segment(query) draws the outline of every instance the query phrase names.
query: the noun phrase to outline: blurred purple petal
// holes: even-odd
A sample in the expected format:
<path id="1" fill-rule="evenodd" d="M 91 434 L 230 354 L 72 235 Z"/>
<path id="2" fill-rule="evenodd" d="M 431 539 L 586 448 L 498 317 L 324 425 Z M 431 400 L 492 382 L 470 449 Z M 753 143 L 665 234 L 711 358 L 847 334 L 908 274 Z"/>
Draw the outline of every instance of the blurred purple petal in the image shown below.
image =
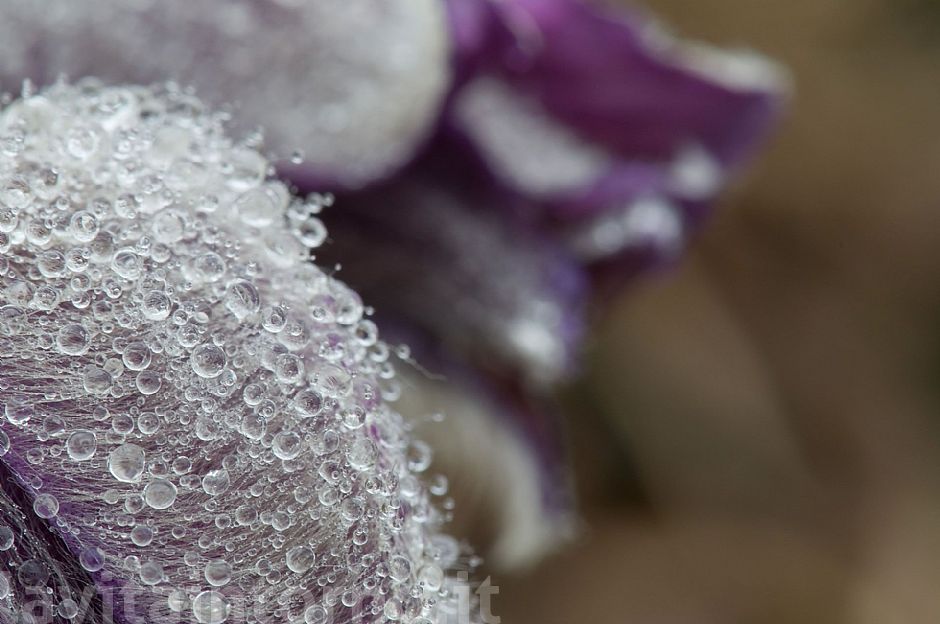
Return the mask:
<path id="1" fill-rule="evenodd" d="M 475 508 L 474 525 L 463 530 L 477 538 L 474 542 L 488 545 L 485 555 L 489 565 L 499 569 L 515 569 L 526 566 L 566 543 L 574 531 L 573 493 L 557 406 L 482 377 L 479 372 L 456 362 L 443 362 L 438 358 L 425 358 L 427 351 L 418 350 L 415 355 L 445 375 L 442 381 L 403 369 L 403 377 L 412 391 L 400 403 L 401 413 L 419 420 L 435 413 L 446 412 L 447 419 L 420 427 L 417 432 L 439 451 L 440 466 L 460 494 L 461 503 Z"/>
<path id="2" fill-rule="evenodd" d="M 514 475 L 540 475 L 538 489 L 517 481 L 501 498 L 504 511 L 523 498 L 518 491 L 541 491 L 541 517 L 554 519 L 570 500 L 557 496 L 561 455 L 538 450 L 560 446 L 545 391 L 576 367 L 584 329 L 588 274 L 597 286 L 622 285 L 630 276 L 678 258 L 714 200 L 768 132 L 781 106 L 786 83 L 778 67 L 752 54 L 731 55 L 672 42 L 636 13 L 607 14 L 570 0 L 484 2 L 480 0 L 450 0 L 456 81 L 435 136 L 403 174 L 356 193 L 339 192 L 337 204 L 323 215 L 338 242 L 319 251 L 319 260 L 342 265 L 343 275 L 396 322 L 410 327 L 409 341 L 425 354 L 435 351 L 461 373 L 448 395 L 461 416 L 452 425 L 483 423 L 509 431 L 517 462 Z M 523 544 L 513 527 L 527 526 L 528 535 L 552 535 L 560 542 L 564 524 L 507 521 L 498 539 Z M 535 540 L 505 559 L 519 561 L 540 551 Z M 466 430 L 452 436 L 455 440 L 473 439 L 488 428 L 478 424 L 476 434 Z M 510 460 L 486 459 L 494 466 Z M 477 398 L 461 402 L 455 395 Z"/>
<path id="3" fill-rule="evenodd" d="M 537 383 L 551 382 L 569 370 L 576 358 L 584 323 L 585 276 L 564 248 L 513 216 L 526 202 L 496 180 L 464 146 L 440 135 L 425 156 L 395 180 L 363 191 L 338 194 L 337 204 L 323 215 L 336 239 L 317 253 L 320 263 L 341 263 L 343 276 L 362 293 L 366 301 L 381 303 L 382 313 L 408 322 L 434 339 L 451 356 L 469 359 L 481 368 L 525 377 Z"/>
<path id="4" fill-rule="evenodd" d="M 781 69 L 753 53 L 728 53 L 675 42 L 638 14 L 605 12 L 575 0 L 513 0 L 497 3 L 451 0 L 451 18 L 458 32 L 471 29 L 466 24 L 490 23 L 490 36 L 463 37 L 458 59 L 476 68 L 452 97 L 450 123 L 468 136 L 497 176 L 534 201 L 545 228 L 554 232 L 588 263 L 625 253 L 629 256 L 646 255 L 655 260 L 672 258 L 683 248 L 686 234 L 695 228 L 707 206 L 725 186 L 731 173 L 755 151 L 778 117 L 787 85 Z M 467 19 L 481 13 L 489 16 L 489 21 Z"/>

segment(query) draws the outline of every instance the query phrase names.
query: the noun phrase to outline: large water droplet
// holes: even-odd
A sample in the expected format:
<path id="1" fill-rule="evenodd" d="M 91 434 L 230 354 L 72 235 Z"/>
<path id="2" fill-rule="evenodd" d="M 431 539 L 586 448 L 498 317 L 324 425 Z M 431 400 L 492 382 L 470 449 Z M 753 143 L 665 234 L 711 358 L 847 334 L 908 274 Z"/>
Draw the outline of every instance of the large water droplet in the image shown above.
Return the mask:
<path id="1" fill-rule="evenodd" d="M 53 495 L 46 493 L 37 496 L 33 503 L 33 509 L 37 516 L 44 519 L 49 519 L 55 517 L 59 511 L 59 502 Z"/>
<path id="2" fill-rule="evenodd" d="M 163 292 L 155 290 L 147 292 L 144 296 L 141 306 L 141 311 L 144 317 L 150 320 L 159 321 L 166 319 L 169 315 L 171 307 L 171 301 Z"/>
<path id="3" fill-rule="evenodd" d="M 95 454 L 97 447 L 97 442 L 96 435 L 93 431 L 87 430 L 75 430 L 69 437 L 66 443 L 67 454 L 73 461 L 85 461 L 91 459 Z"/>
<path id="4" fill-rule="evenodd" d="M 346 455 L 350 466 L 355 469 L 361 471 L 369 470 L 375 463 L 376 459 L 376 449 L 373 442 L 364 438 L 360 438 L 352 443 L 347 451 Z"/>
<path id="5" fill-rule="evenodd" d="M 299 415 L 303 418 L 311 418 L 319 414 L 323 407 L 323 395 L 309 387 L 297 393 L 293 400 L 293 404 Z"/>
<path id="6" fill-rule="evenodd" d="M 130 483 L 135 483 L 139 481 L 144 470 L 146 455 L 144 449 L 132 443 L 126 443 L 112 450 L 108 458 L 108 468 L 110 472 L 118 481 Z"/>
<path id="7" fill-rule="evenodd" d="M 130 539 L 136 546 L 143 547 L 149 546 L 153 539 L 153 530 L 150 526 L 144 525 L 137 525 L 130 531 Z"/>
<path id="8" fill-rule="evenodd" d="M 289 431 L 287 432 L 279 432 L 274 438 L 272 445 L 272 450 L 276 457 L 283 460 L 290 460 L 299 456 L 303 448 L 301 436 L 294 432 Z"/>
<path id="9" fill-rule="evenodd" d="M 193 349 L 190 360 L 193 371 L 201 377 L 208 378 L 213 378 L 219 376 L 226 365 L 226 357 L 222 349 L 215 345 L 211 344 L 204 344 Z"/>
<path id="10" fill-rule="evenodd" d="M 148 506 L 154 509 L 161 510 L 171 507 L 175 502 L 177 495 L 177 488 L 173 483 L 165 479 L 155 479 L 148 483 L 143 492 L 144 499 Z"/>
<path id="11" fill-rule="evenodd" d="M 90 340 L 87 330 L 80 324 L 74 323 L 63 326 L 56 334 L 56 345 L 60 352 L 69 355 L 81 355 L 87 350 Z"/>
<path id="12" fill-rule="evenodd" d="M 315 554 L 311 548 L 304 546 L 299 546 L 289 550 L 286 555 L 286 565 L 292 572 L 300 574 L 304 573 L 311 569 L 315 562 Z"/>
<path id="13" fill-rule="evenodd" d="M 89 547 L 82 551 L 79 556 L 79 560 L 80 564 L 86 571 L 93 572 L 99 571 L 104 567 L 106 559 L 105 555 L 98 547 Z"/>
<path id="14" fill-rule="evenodd" d="M 129 370 L 136 371 L 140 371 L 145 369 L 150 365 L 152 358 L 152 353 L 149 347 L 141 342 L 134 342 L 126 346 L 122 355 L 122 360 L 124 364 Z"/>
<path id="15" fill-rule="evenodd" d="M 4 412 L 7 421 L 16 426 L 23 426 L 30 420 L 35 413 L 34 408 L 30 405 L 16 401 L 11 401 L 5 404 Z"/>
<path id="16" fill-rule="evenodd" d="M 231 579 L 232 569 L 229 563 L 222 559 L 214 559 L 207 563 L 204 570 L 204 577 L 209 584 L 215 587 L 220 587 L 229 583 Z"/>
<path id="17" fill-rule="evenodd" d="M 328 622 L 329 612 L 322 606 L 318 605 L 314 605 L 307 608 L 304 612 L 304 620 L 306 624 L 325 624 Z"/>
<path id="18" fill-rule="evenodd" d="M 224 302 L 227 309 L 239 319 L 243 319 L 256 313 L 260 308 L 260 296 L 256 287 L 250 282 L 246 280 L 237 280 L 228 285 L 224 298 Z"/>
<path id="19" fill-rule="evenodd" d="M 214 591 L 204 591 L 197 595 L 192 604 L 192 612 L 197 621 L 201 624 L 220 624 L 226 620 L 228 616 L 229 606 L 225 598 L 220 592 Z"/>
<path id="20" fill-rule="evenodd" d="M 113 381 L 111 375 L 103 369 L 93 365 L 89 365 L 85 367 L 83 374 L 83 384 L 84 388 L 88 393 L 101 396 L 106 394 L 110 391 Z"/>
<path id="21" fill-rule="evenodd" d="M 230 487 L 230 476 L 227 469 L 222 468 L 210 471 L 204 476 L 201 483 L 204 491 L 211 496 L 215 496 L 224 492 Z"/>
<path id="22" fill-rule="evenodd" d="M 15 539 L 14 533 L 10 527 L 4 525 L 0 527 L 0 552 L 9 550 L 13 546 Z"/>

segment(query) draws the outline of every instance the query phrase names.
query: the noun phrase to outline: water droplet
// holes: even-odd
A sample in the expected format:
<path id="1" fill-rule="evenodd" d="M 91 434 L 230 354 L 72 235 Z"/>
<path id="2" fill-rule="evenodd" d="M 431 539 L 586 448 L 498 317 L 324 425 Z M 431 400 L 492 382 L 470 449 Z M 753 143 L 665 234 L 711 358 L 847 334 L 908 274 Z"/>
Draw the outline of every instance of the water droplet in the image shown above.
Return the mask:
<path id="1" fill-rule="evenodd" d="M 275 362 L 275 374 L 278 380 L 282 383 L 290 385 L 296 384 L 303 378 L 304 372 L 304 365 L 302 360 L 298 357 L 288 353 L 279 355 Z"/>
<path id="2" fill-rule="evenodd" d="M 240 320 L 244 319 L 256 313 L 260 308 L 260 296 L 256 287 L 250 282 L 246 280 L 237 280 L 228 285 L 224 298 L 224 303 L 228 310 Z"/>
<path id="3" fill-rule="evenodd" d="M 323 408 L 323 398 L 321 394 L 312 388 L 307 388 L 297 393 L 292 401 L 295 409 L 302 418 L 311 418 L 318 415 Z"/>
<path id="4" fill-rule="evenodd" d="M 226 270 L 226 264 L 220 255 L 214 252 L 208 252 L 194 257 L 191 264 L 188 268 L 188 276 L 198 282 L 215 282 L 222 278 Z"/>
<path id="5" fill-rule="evenodd" d="M 164 568 L 158 561 L 151 560 L 141 564 L 139 571 L 139 576 L 143 584 L 152 586 L 158 584 L 163 581 L 165 577 Z"/>
<path id="6" fill-rule="evenodd" d="M 83 569 L 90 572 L 96 572 L 100 570 L 104 567 L 106 560 L 105 554 L 98 547 L 89 547 L 82 551 L 79 556 L 79 562 Z"/>
<path id="7" fill-rule="evenodd" d="M 156 241 L 167 244 L 174 243 L 180 240 L 183 236 L 185 225 L 184 220 L 180 212 L 174 209 L 165 209 L 154 216 L 151 228 Z"/>
<path id="8" fill-rule="evenodd" d="M 346 456 L 350 466 L 355 469 L 361 471 L 369 470 L 375 464 L 376 458 L 376 449 L 373 442 L 365 438 L 361 438 L 352 443 L 347 451 Z"/>
<path id="9" fill-rule="evenodd" d="M 412 569 L 410 561 L 405 557 L 401 555 L 395 555 L 390 560 L 388 565 L 389 569 L 389 574 L 392 579 L 399 582 L 403 582 L 409 579 Z"/>
<path id="10" fill-rule="evenodd" d="M 35 412 L 32 406 L 22 403 L 14 401 L 9 401 L 5 406 L 4 411 L 7 421 L 16 426 L 20 426 L 25 425 L 31 419 Z"/>
<path id="11" fill-rule="evenodd" d="M 141 342 L 134 342 L 126 346 L 122 355 L 122 361 L 129 370 L 136 371 L 140 371 L 145 369 L 150 365 L 152 358 L 152 353 L 149 347 Z"/>
<path id="12" fill-rule="evenodd" d="M 440 589 L 443 584 L 444 578 L 444 572 L 439 566 L 432 564 L 427 564 L 421 568 L 418 574 L 418 581 L 424 585 L 428 589 L 432 591 L 436 591 Z"/>
<path id="13" fill-rule="evenodd" d="M 309 217 L 302 222 L 298 227 L 296 233 L 302 244 L 307 247 L 313 249 L 321 246 L 327 237 L 327 230 L 321 219 L 314 217 Z"/>
<path id="14" fill-rule="evenodd" d="M 56 333 L 56 345 L 60 352 L 69 355 L 80 355 L 86 352 L 89 344 L 90 340 L 87 330 L 82 325 L 73 323 L 64 326 Z"/>
<path id="15" fill-rule="evenodd" d="M 204 491 L 211 496 L 216 496 L 228 490 L 230 483 L 230 476 L 227 469 L 223 468 L 209 471 L 203 478 L 201 483 Z"/>
<path id="16" fill-rule="evenodd" d="M 45 563 L 36 559 L 30 559 L 22 563 L 17 572 L 17 578 L 21 585 L 26 588 L 35 590 L 44 587 L 48 580 L 50 575 L 49 570 Z"/>
<path id="17" fill-rule="evenodd" d="M 241 221 L 249 226 L 262 228 L 271 224 L 279 213 L 276 198 L 267 187 L 259 187 L 248 190 L 235 200 L 234 207 Z"/>
<path id="18" fill-rule="evenodd" d="M 66 136 L 66 149 L 68 153 L 76 159 L 85 160 L 89 159 L 97 151 L 100 140 L 98 133 L 93 128 L 81 126 L 76 126 L 69 131 Z"/>
<path id="19" fill-rule="evenodd" d="M 226 365 L 226 357 L 222 349 L 212 344 L 204 344 L 193 349 L 190 360 L 193 371 L 201 377 L 207 378 L 211 378 L 219 376 Z"/>
<path id="20" fill-rule="evenodd" d="M 135 384 L 140 392 L 145 395 L 151 395 L 157 393 L 162 386 L 162 380 L 159 374 L 156 372 L 146 370 L 138 373 L 135 380 Z"/>
<path id="21" fill-rule="evenodd" d="M 214 591 L 204 591 L 196 596 L 192 603 L 192 611 L 195 618 L 200 624 L 220 624 L 226 620 L 228 616 L 229 606 L 225 598 L 220 592 Z"/>
<path id="22" fill-rule="evenodd" d="M 58 615 L 63 618 L 69 620 L 75 619 L 79 614 L 79 606 L 77 602 L 70 598 L 64 598 L 59 604 L 57 608 Z"/>
<path id="23" fill-rule="evenodd" d="M 188 597 L 183 589 L 172 589 L 168 595 L 167 600 L 167 605 L 170 610 L 175 613 L 181 613 L 190 605 Z"/>
<path id="24" fill-rule="evenodd" d="M 143 268 L 143 264 L 139 255 L 133 249 L 125 248 L 117 251 L 112 258 L 111 267 L 114 272 L 121 277 L 128 280 L 135 280 L 139 278 Z"/>
<path id="25" fill-rule="evenodd" d="M 82 429 L 73 431 L 66 443 L 67 454 L 73 461 L 85 461 L 91 459 L 95 454 L 97 447 L 97 441 L 96 434 L 89 430 Z"/>
<path id="26" fill-rule="evenodd" d="M 130 535 L 131 540 L 136 546 L 143 547 L 149 546 L 153 539 L 153 529 L 146 525 L 137 525 L 131 530 Z"/>
<path id="27" fill-rule="evenodd" d="M 272 445 L 272 450 L 277 458 L 284 460 L 290 460 L 299 456 L 303 448 L 301 436 L 291 431 L 286 432 L 279 432 L 274 438 Z"/>
<path id="28" fill-rule="evenodd" d="M 131 443 L 126 443 L 116 448 L 110 452 L 108 459 L 108 468 L 113 477 L 119 481 L 129 483 L 134 483 L 139 482 L 145 466 L 145 451 L 141 447 Z"/>
<path id="29" fill-rule="evenodd" d="M 110 391 L 113 381 L 111 375 L 103 369 L 93 365 L 89 365 L 85 367 L 83 374 L 83 385 L 86 392 L 95 395 L 102 395 L 106 394 Z"/>
<path id="30" fill-rule="evenodd" d="M 262 312 L 262 327 L 267 331 L 275 334 L 281 332 L 285 328 L 287 321 L 287 314 L 285 310 L 278 306 L 266 307 Z"/>
<path id="31" fill-rule="evenodd" d="M 15 539 L 14 533 L 10 527 L 4 525 L 0 525 L 0 552 L 9 550 L 13 546 Z"/>
<path id="32" fill-rule="evenodd" d="M 314 605 L 307 608 L 304 612 L 304 618 L 305 624 L 327 624 L 329 615 L 327 611 L 323 606 L 318 605 Z"/>
<path id="33" fill-rule="evenodd" d="M 74 213 L 71 217 L 69 223 L 69 233 L 77 242 L 84 243 L 93 241 L 96 237 L 99 231 L 99 223 L 97 218 L 89 211 L 81 210 Z"/>
<path id="34" fill-rule="evenodd" d="M 163 292 L 154 290 L 147 292 L 144 296 L 141 307 L 141 311 L 145 318 L 155 321 L 160 321 L 166 319 L 169 315 L 171 308 L 171 301 Z"/>
<path id="35" fill-rule="evenodd" d="M 148 483 L 143 492 L 145 502 L 153 509 L 162 510 L 171 507 L 174 503 L 177 497 L 177 487 L 171 482 L 164 479 L 154 479 Z"/>
<path id="36" fill-rule="evenodd" d="M 228 584 L 231 579 L 232 570 L 230 564 L 226 561 L 222 559 L 214 559 L 207 563 L 204 570 L 204 577 L 209 584 L 215 587 L 220 587 Z"/>
<path id="37" fill-rule="evenodd" d="M 33 509 L 37 516 L 44 519 L 49 519 L 55 517 L 59 511 L 59 502 L 52 494 L 41 494 L 34 499 Z"/>
<path id="38" fill-rule="evenodd" d="M 315 554 L 311 548 L 304 546 L 299 546 L 289 550 L 286 555 L 286 566 L 293 572 L 299 574 L 303 574 L 312 568 L 315 562 Z"/>

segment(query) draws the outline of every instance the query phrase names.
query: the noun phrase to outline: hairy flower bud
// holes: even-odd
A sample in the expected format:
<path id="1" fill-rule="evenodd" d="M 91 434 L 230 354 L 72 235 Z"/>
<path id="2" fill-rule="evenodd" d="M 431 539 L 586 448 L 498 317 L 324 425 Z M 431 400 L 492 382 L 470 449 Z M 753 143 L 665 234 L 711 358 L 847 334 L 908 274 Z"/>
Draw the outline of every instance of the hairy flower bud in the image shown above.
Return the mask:
<path id="1" fill-rule="evenodd" d="M 238 127 L 249 131 L 262 124 L 269 144 L 286 155 L 298 147 L 306 154 L 304 167 L 354 186 L 385 174 L 406 162 L 432 125 L 449 83 L 447 28 L 441 0 L 254 0 L 243 2 L 208 0 L 174 3 L 171 8 L 159 0 L 0 0 L 0 88 L 17 89 L 24 77 L 45 85 L 64 74 L 74 80 L 93 75 L 109 82 L 147 83 L 170 80 L 197 87 L 210 106 L 236 105 Z"/>
<path id="2" fill-rule="evenodd" d="M 269 178 L 270 165 L 251 145 L 231 141 L 223 131 L 222 118 L 176 87 L 104 87 L 93 80 L 71 85 L 59 84 L 0 109 L 0 381 L 4 416 L 0 429 L 0 621 L 35 621 L 38 608 L 56 620 L 174 622 L 276 621 L 315 624 L 386 621 L 438 622 L 457 609 L 459 589 L 446 573 L 462 556 L 457 542 L 438 532 L 442 519 L 408 462 L 411 435 L 388 401 L 399 392 L 388 354 L 356 293 L 308 261 L 310 248 L 322 241 L 318 197 L 295 198 L 283 183 Z"/>

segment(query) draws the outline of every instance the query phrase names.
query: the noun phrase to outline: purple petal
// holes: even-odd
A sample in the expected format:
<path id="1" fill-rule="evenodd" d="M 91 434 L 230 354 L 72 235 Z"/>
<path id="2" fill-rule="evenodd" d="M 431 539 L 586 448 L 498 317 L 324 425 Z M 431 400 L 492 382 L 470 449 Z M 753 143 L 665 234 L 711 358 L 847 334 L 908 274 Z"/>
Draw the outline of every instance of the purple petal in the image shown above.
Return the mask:
<path id="1" fill-rule="evenodd" d="M 607 13 L 573 0 L 513 0 L 485 5 L 491 15 L 491 30 L 487 36 L 463 37 L 458 40 L 487 43 L 463 46 L 459 57 L 476 69 L 452 98 L 450 122 L 470 139 L 499 178 L 539 204 L 542 222 L 587 262 L 640 253 L 668 259 L 682 249 L 686 234 L 698 224 L 709 202 L 723 189 L 732 171 L 750 156 L 768 133 L 780 111 L 787 84 L 780 69 L 752 53 L 726 53 L 672 41 L 647 20 L 633 13 Z M 451 17 L 458 31 L 467 30 L 465 15 L 473 15 L 471 0 L 452 0 Z"/>
<path id="2" fill-rule="evenodd" d="M 444 472 L 453 475 L 451 480 L 463 501 L 470 501 L 477 512 L 472 519 L 475 523 L 487 518 L 486 530 L 480 532 L 478 524 L 465 529 L 478 537 L 474 541 L 482 550 L 489 565 L 498 569 L 516 569 L 527 566 L 568 543 L 573 531 L 574 507 L 572 487 L 557 404 L 546 398 L 535 399 L 530 393 L 519 391 L 512 381 L 500 383 L 456 362 L 445 362 L 420 346 L 414 354 L 444 375 L 444 380 L 430 378 L 417 372 L 402 371 L 409 384 L 417 389 L 401 402 L 402 413 L 419 421 L 431 414 L 446 412 L 447 419 L 422 425 L 418 432 L 439 450 Z"/>
<path id="3" fill-rule="evenodd" d="M 752 53 L 727 53 L 708 48 L 678 43 L 665 35 L 650 21 L 631 13 L 605 13 L 576 0 L 512 0 L 495 5 L 502 19 L 503 40 L 485 49 L 487 70 L 520 98 L 529 98 L 532 104 L 585 140 L 608 152 L 610 158 L 670 160 L 679 148 L 691 143 L 699 145 L 724 164 L 740 161 L 759 143 L 778 114 L 786 84 L 780 68 Z"/>
<path id="4" fill-rule="evenodd" d="M 584 276 L 566 251 L 511 214 L 524 211 L 525 201 L 501 185 L 461 146 L 441 135 L 425 156 L 396 180 L 356 193 L 339 193 L 336 207 L 326 211 L 323 218 L 337 239 L 318 253 L 319 262 L 341 264 L 344 277 L 362 293 L 366 301 L 381 303 L 383 314 L 406 320 L 435 339 L 452 355 L 470 360 L 487 369 L 519 371 L 533 381 L 551 381 L 568 371 L 575 360 L 583 325 Z"/>

